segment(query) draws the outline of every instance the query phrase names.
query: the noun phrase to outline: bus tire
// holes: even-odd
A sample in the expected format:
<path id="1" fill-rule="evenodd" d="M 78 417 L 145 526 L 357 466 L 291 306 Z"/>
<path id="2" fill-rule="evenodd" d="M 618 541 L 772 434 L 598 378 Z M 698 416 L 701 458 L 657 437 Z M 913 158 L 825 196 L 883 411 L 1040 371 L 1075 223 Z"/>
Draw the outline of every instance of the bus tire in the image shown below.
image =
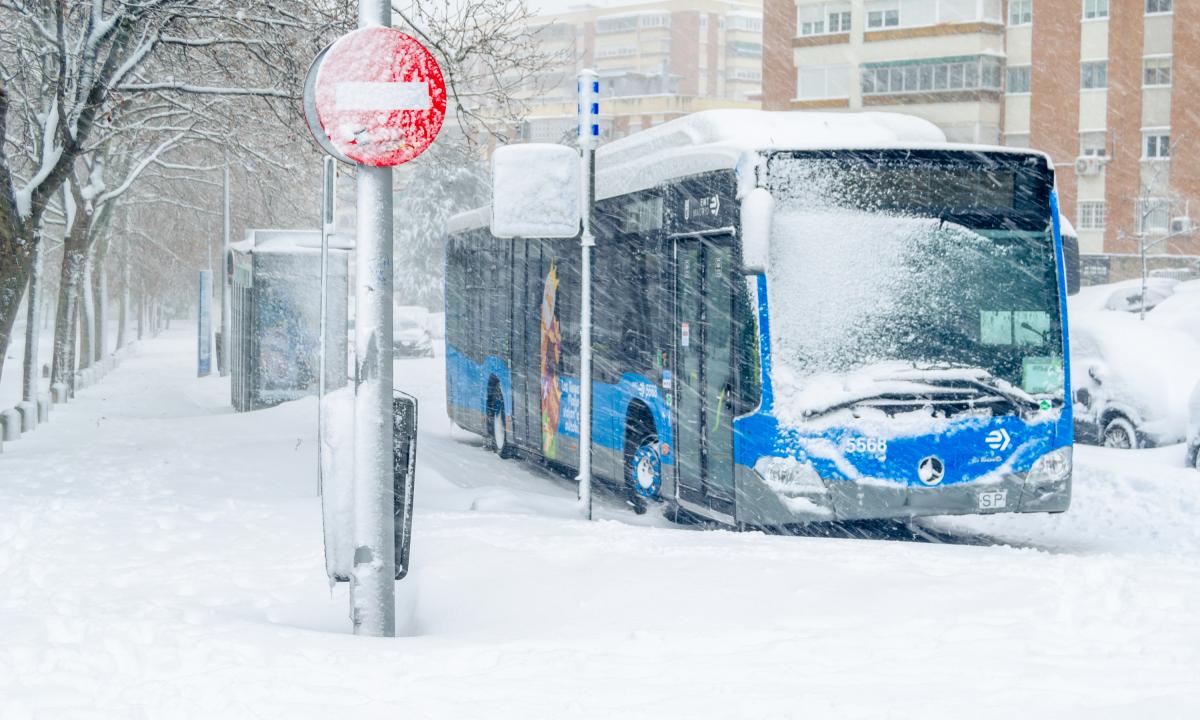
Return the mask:
<path id="1" fill-rule="evenodd" d="M 637 438 L 631 435 L 627 442 L 625 470 L 626 488 L 628 493 L 629 503 L 637 514 L 646 513 L 646 500 L 658 500 L 660 496 L 662 476 L 658 437 L 654 432 Z"/>
<path id="2" fill-rule="evenodd" d="M 495 451 L 500 458 L 505 459 L 513 457 L 514 450 L 507 436 L 507 427 L 504 407 L 503 396 L 497 392 L 490 395 L 488 406 L 487 425 L 487 444 L 490 449 Z"/>

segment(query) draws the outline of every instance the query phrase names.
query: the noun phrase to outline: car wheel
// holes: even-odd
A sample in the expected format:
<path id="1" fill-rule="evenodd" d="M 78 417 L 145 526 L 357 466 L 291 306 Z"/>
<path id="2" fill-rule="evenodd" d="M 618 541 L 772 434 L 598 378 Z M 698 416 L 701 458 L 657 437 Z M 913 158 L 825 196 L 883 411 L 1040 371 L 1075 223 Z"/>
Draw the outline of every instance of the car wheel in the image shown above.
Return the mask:
<path id="1" fill-rule="evenodd" d="M 1200 470 L 1200 444 L 1198 444 L 1192 449 L 1188 464 L 1192 467 Z"/>
<path id="2" fill-rule="evenodd" d="M 1137 434 L 1133 424 L 1126 418 L 1119 415 L 1109 420 L 1104 428 L 1102 440 L 1105 447 L 1120 449 L 1134 449 L 1138 447 Z"/>
<path id="3" fill-rule="evenodd" d="M 629 495 L 629 501 L 636 513 L 641 514 L 646 511 L 646 500 L 658 500 L 660 496 L 662 478 L 661 457 L 659 452 L 657 435 L 651 434 L 643 437 L 640 441 L 630 444 L 626 454 L 626 485 Z"/>

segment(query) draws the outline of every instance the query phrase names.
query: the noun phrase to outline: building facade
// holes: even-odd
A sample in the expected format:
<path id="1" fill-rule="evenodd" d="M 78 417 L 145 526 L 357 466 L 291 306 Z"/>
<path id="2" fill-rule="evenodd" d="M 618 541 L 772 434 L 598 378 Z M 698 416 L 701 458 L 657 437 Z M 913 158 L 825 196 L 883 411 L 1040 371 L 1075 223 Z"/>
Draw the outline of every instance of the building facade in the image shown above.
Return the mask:
<path id="1" fill-rule="evenodd" d="M 1029 146 L 1049 153 L 1055 164 L 1063 212 L 1074 221 L 1084 253 L 1134 257 L 1145 242 L 1153 254 L 1200 256 L 1200 234 L 1192 231 L 1193 218 L 1200 219 L 1200 37 L 1200 0 L 764 0 L 764 107 L 771 109 L 834 108 L 888 109 L 920 115 L 941 126 L 951 140 Z"/>
<path id="2" fill-rule="evenodd" d="M 691 112 L 720 107 L 758 107 L 761 95 L 762 29 L 761 2 L 733 0 L 662 0 L 615 7 L 585 7 L 536 19 L 536 35 L 546 52 L 562 59 L 532 80 L 537 87 L 521 132 L 523 139 L 554 142 L 574 132 L 576 121 L 575 76 L 585 66 L 597 70 L 601 83 L 602 131 L 606 138 L 619 137 Z"/>

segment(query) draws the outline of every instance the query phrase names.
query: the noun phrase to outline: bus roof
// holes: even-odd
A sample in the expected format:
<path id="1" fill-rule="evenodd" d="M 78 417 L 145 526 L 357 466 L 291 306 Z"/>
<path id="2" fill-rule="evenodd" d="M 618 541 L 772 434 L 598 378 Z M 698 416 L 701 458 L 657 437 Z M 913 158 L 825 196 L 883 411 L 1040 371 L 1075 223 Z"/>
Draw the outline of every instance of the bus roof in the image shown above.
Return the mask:
<path id="1" fill-rule="evenodd" d="M 913 148 L 1031 152 L 1026 149 L 949 144 L 943 132 L 931 122 L 909 115 L 886 112 L 810 112 L 719 109 L 694 113 L 601 146 L 597 151 L 596 198 L 603 199 L 649 188 L 671 179 L 709 171 L 735 168 L 746 152 L 788 150 Z"/>
<path id="2" fill-rule="evenodd" d="M 720 109 L 693 113 L 598 147 L 596 159 L 596 199 L 605 199 L 647 189 L 676 178 L 736 167 L 747 153 L 789 150 L 914 148 L 1042 154 L 1030 149 L 948 143 L 943 132 L 933 123 L 914 116 L 888 112 L 815 112 Z M 487 207 L 456 215 L 450 222 L 451 233 L 487 225 L 491 216 Z"/>

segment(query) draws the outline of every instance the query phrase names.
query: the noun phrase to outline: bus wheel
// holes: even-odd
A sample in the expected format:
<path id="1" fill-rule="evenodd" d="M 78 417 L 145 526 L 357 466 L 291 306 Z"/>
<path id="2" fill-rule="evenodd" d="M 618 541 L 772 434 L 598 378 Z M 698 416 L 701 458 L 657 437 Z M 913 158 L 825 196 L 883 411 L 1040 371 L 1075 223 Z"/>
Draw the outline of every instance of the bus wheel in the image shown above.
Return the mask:
<path id="1" fill-rule="evenodd" d="M 488 424 L 489 430 L 489 445 L 501 458 L 510 459 L 513 455 L 513 451 L 507 440 L 506 420 L 503 407 L 503 402 L 496 398 L 490 405 L 489 420 Z"/>
<path id="2" fill-rule="evenodd" d="M 626 475 L 626 482 L 629 493 L 629 501 L 636 513 L 641 514 L 646 512 L 646 499 L 657 500 L 660 496 L 662 475 L 661 468 L 661 457 L 659 453 L 657 436 L 652 434 L 645 437 L 627 452 Z"/>

